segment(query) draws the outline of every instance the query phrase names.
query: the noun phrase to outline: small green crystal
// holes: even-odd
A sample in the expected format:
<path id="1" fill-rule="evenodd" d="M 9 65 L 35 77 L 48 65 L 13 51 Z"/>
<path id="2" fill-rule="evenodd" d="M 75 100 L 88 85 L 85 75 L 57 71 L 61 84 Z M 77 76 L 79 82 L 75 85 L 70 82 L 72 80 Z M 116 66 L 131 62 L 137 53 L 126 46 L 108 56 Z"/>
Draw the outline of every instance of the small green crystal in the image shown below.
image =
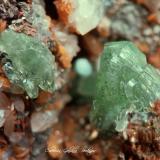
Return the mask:
<path id="1" fill-rule="evenodd" d="M 55 63 L 53 55 L 51 53 L 48 48 L 44 46 L 41 42 L 36 39 L 32 37 L 30 37 L 22 33 L 17 33 L 13 31 L 9 30 L 6 31 L 1 33 L 0 36 L 0 51 L 6 53 L 6 59 L 8 59 L 12 62 L 6 62 L 3 67 L 4 70 L 7 76 L 10 80 L 13 83 L 23 88 L 28 93 L 29 97 L 34 98 L 38 97 L 38 92 L 39 88 L 40 88 L 47 91 L 52 92 L 54 91 L 54 67 Z"/>
<path id="2" fill-rule="evenodd" d="M 160 75 L 158 70 L 157 70 L 149 64 L 147 64 L 145 55 L 140 52 L 131 42 L 124 41 L 118 42 L 108 43 L 105 47 L 104 52 L 101 58 L 100 69 L 97 78 L 96 94 L 94 104 L 91 113 L 91 119 L 103 130 L 112 130 L 116 125 L 116 130 L 120 131 L 124 130 L 127 126 L 128 122 L 128 117 L 129 113 L 145 113 L 149 112 L 149 105 L 159 98 L 160 98 Z"/>

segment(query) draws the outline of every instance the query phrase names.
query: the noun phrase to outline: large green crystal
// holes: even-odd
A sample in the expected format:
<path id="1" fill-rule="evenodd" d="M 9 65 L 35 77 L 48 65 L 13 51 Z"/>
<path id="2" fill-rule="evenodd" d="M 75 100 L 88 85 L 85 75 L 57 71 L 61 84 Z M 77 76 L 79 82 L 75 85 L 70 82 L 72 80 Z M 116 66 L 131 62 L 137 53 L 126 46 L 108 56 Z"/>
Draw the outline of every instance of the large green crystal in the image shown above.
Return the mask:
<path id="1" fill-rule="evenodd" d="M 124 130 L 127 125 L 128 121 L 129 113 L 140 113 L 143 115 L 149 111 L 149 106 L 156 100 L 160 98 L 160 75 L 158 70 L 157 70 L 149 64 L 147 64 L 145 55 L 140 52 L 131 42 L 124 41 L 118 42 L 108 43 L 105 47 L 100 63 L 100 70 L 98 74 L 97 79 L 96 94 L 95 99 L 91 113 L 91 118 L 98 126 L 104 130 L 108 130 L 116 126 L 116 130 L 120 131 Z"/>
<path id="2" fill-rule="evenodd" d="M 21 87 L 26 90 L 26 91 L 31 98 L 36 98 L 38 95 L 38 89 L 40 88 L 47 91 L 52 92 L 54 91 L 54 67 L 55 63 L 54 58 L 50 51 L 41 42 L 36 39 L 32 37 L 30 37 L 22 33 L 17 33 L 13 31 L 9 30 L 6 31 L 1 33 L 0 36 L 0 51 L 6 53 L 6 59 L 8 59 L 12 62 L 6 62 L 3 67 L 4 70 L 7 76 L 10 80 L 13 83 Z"/>

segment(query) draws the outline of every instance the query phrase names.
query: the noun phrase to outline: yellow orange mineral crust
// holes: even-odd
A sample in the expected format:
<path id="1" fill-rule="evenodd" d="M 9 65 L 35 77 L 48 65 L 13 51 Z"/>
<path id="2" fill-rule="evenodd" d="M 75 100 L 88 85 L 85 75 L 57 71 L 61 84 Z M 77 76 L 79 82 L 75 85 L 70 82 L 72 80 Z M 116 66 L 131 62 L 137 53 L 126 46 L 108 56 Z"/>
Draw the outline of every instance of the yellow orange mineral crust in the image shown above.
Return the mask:
<path id="1" fill-rule="evenodd" d="M 48 92 L 44 91 L 41 91 L 39 94 L 38 98 L 36 99 L 36 103 L 41 104 L 41 105 L 47 103 L 48 103 L 49 99 L 53 98 L 52 97 L 52 94 Z"/>
<path id="2" fill-rule="evenodd" d="M 11 85 L 11 84 L 8 79 L 2 76 L 0 76 L 0 83 L 2 83 L 2 87 L 8 89 L 10 89 Z"/>
<path id="3" fill-rule="evenodd" d="M 56 48 L 57 52 L 56 53 L 56 57 L 62 67 L 66 69 L 71 67 L 71 61 L 72 59 L 71 58 L 64 47 L 59 43 L 57 43 Z"/>
<path id="4" fill-rule="evenodd" d="M 7 22 L 1 19 L 0 20 L 0 32 L 2 32 L 6 29 L 7 23 Z"/>
<path id="5" fill-rule="evenodd" d="M 60 19 L 63 23 L 67 24 L 68 22 L 68 18 L 71 13 L 73 9 L 72 3 L 71 2 L 67 2 L 67 3 L 63 0 L 56 0 L 54 3 L 56 6 Z"/>
<path id="6" fill-rule="evenodd" d="M 147 18 L 148 21 L 152 23 L 160 23 L 160 21 L 156 13 L 151 13 Z"/>
<path id="7" fill-rule="evenodd" d="M 147 43 L 143 42 L 138 42 L 136 41 L 134 42 L 139 49 L 146 54 L 149 53 L 149 47 Z"/>

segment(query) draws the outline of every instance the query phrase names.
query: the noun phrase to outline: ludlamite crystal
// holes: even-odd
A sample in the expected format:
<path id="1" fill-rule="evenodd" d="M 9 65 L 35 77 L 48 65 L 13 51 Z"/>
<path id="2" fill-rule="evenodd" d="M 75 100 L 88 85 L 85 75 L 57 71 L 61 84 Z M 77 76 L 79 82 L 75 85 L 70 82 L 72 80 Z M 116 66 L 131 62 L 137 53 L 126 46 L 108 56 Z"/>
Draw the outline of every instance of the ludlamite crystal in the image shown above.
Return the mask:
<path id="1" fill-rule="evenodd" d="M 116 131 L 123 131 L 127 126 L 129 118 L 129 115 L 134 114 L 141 114 L 143 118 L 144 116 L 149 110 L 149 106 L 156 100 L 160 98 L 160 75 L 158 70 L 157 70 L 149 64 L 147 64 L 145 55 L 138 50 L 131 42 L 124 41 L 118 42 L 108 43 L 105 47 L 100 63 L 100 69 L 97 78 L 96 94 L 94 103 L 91 114 L 91 118 L 98 126 L 104 130 L 108 130 L 116 127 Z"/>
<path id="2" fill-rule="evenodd" d="M 44 46 L 41 42 L 36 39 L 32 37 L 30 37 L 22 33 L 17 33 L 13 31 L 9 30 L 6 31 L 1 33 L 0 36 L 0 51 L 6 53 L 5 59 L 7 59 L 5 64 L 3 65 L 3 69 L 10 80 L 13 83 L 23 88 L 28 93 L 29 97 L 34 98 L 38 97 L 38 92 L 39 88 L 40 88 L 47 91 L 52 92 L 54 91 L 54 58 L 48 48 Z"/>

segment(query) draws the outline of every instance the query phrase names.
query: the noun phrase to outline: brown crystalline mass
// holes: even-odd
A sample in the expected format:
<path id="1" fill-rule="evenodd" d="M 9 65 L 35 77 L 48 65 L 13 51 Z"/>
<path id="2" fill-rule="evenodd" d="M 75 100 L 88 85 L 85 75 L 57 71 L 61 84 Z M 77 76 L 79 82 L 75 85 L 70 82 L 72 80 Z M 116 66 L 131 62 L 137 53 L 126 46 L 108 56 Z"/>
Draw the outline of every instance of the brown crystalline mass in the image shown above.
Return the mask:
<path id="1" fill-rule="evenodd" d="M 126 155 L 130 155 L 130 156 L 132 160 L 136 160 L 136 158 L 137 156 L 137 159 L 154 160 L 160 159 L 160 134 L 159 127 L 160 129 L 159 123 L 160 125 L 160 118 L 158 117 L 154 117 L 156 118 L 150 119 L 150 120 L 147 124 L 143 125 L 135 124 L 130 124 L 126 131 L 124 133 L 127 140 L 127 143 L 125 144 L 124 151 Z"/>

